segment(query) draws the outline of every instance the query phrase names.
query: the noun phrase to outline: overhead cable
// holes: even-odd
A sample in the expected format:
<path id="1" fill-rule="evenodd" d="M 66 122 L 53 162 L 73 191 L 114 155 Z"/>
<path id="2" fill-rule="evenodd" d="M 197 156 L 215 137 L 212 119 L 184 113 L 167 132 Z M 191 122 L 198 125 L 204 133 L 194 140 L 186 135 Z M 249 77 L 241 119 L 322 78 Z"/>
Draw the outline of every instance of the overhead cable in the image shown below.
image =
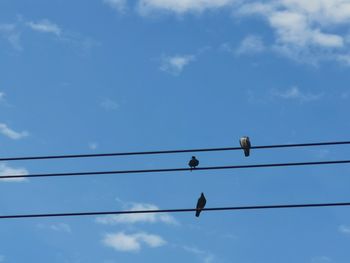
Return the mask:
<path id="1" fill-rule="evenodd" d="M 198 209 L 192 208 L 187 209 L 168 209 L 152 210 L 120 211 L 114 211 L 92 212 L 82 212 L 60 213 L 54 213 L 32 214 L 26 214 L 4 215 L 0 215 L 0 219 L 42 218 L 55 217 L 66 217 L 89 216 L 117 215 L 128 214 L 143 214 L 166 213 L 175 213 L 190 212 L 194 212 Z M 329 207 L 335 207 L 350 206 L 350 202 L 340 202 L 336 203 L 320 203 L 298 204 L 291 204 L 269 205 L 241 206 L 223 207 L 203 208 L 202 211 L 214 212 L 215 211 L 220 211 L 237 210 L 235 211 L 244 210 L 256 210 L 279 209 L 306 208 Z"/>
<path id="2" fill-rule="evenodd" d="M 174 154 L 180 153 L 199 152 L 229 151 L 242 150 L 242 147 L 223 147 L 219 148 L 207 148 L 189 149 L 169 150 L 149 151 L 127 152 L 104 153 L 96 154 L 77 154 L 57 155 L 35 156 L 11 157 L 4 157 L 0 158 L 0 161 L 16 161 L 33 160 L 56 159 L 82 158 L 106 157 L 121 156 L 144 155 Z M 267 145 L 255 146 L 251 146 L 251 149 L 266 149 L 281 148 L 304 147 L 326 146 L 333 145 L 345 145 L 350 144 L 350 141 L 336 141 L 332 142 L 323 142 L 309 143 L 289 144 Z"/>
<path id="3" fill-rule="evenodd" d="M 350 163 L 350 160 L 337 160 L 335 161 L 329 161 L 307 162 L 302 162 L 280 163 L 261 164 L 245 165 L 221 166 L 200 167 L 194 168 L 174 168 L 154 169 L 132 170 L 93 171 L 83 172 L 54 173 L 33 174 L 23 175 L 25 174 L 10 175 L 6 175 L 0 176 L 0 180 L 3 179 L 26 178 L 49 177 L 75 176 L 99 175 L 116 174 L 125 174 L 148 173 L 176 172 L 192 171 L 201 170 L 219 170 L 238 169 L 261 168 L 277 167 L 296 166 L 307 166 L 322 165 L 341 164 L 345 164 Z"/>

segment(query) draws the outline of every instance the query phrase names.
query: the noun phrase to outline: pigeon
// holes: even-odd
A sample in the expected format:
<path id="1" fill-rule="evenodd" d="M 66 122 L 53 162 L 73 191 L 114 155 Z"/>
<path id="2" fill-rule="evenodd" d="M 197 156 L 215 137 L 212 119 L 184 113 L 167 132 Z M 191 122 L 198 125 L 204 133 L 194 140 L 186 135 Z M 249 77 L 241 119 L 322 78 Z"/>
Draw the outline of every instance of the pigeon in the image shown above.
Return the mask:
<path id="1" fill-rule="evenodd" d="M 194 169 L 199 165 L 199 161 L 197 160 L 195 156 L 192 156 L 192 159 L 190 160 L 188 164 L 191 168 L 191 172 L 193 168 Z"/>
<path id="2" fill-rule="evenodd" d="M 199 216 L 203 208 L 205 207 L 206 203 L 206 199 L 202 191 L 200 198 L 198 200 L 196 208 L 196 217 L 200 217 Z"/>
<path id="3" fill-rule="evenodd" d="M 250 155 L 250 151 L 251 145 L 250 140 L 248 136 L 244 136 L 240 138 L 240 144 L 242 148 L 244 151 L 245 156 L 248 157 Z"/>

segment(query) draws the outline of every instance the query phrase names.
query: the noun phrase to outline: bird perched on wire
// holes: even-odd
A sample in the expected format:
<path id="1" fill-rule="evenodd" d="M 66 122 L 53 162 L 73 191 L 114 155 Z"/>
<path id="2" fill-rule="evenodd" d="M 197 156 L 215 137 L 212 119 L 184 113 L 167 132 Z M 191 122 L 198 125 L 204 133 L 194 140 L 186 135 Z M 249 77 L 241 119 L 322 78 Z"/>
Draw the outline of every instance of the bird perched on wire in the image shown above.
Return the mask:
<path id="1" fill-rule="evenodd" d="M 197 160 L 195 156 L 192 156 L 192 158 L 189 162 L 188 164 L 190 167 L 192 172 L 192 169 L 195 169 L 199 164 L 199 160 Z"/>
<path id="2" fill-rule="evenodd" d="M 204 192 L 202 192 L 200 197 L 197 202 L 196 209 L 196 217 L 200 217 L 199 216 L 203 208 L 205 207 L 206 203 L 206 199 L 203 193 Z"/>
<path id="3" fill-rule="evenodd" d="M 250 151 L 251 145 L 250 140 L 248 136 L 244 136 L 240 138 L 240 144 L 242 148 L 244 151 L 245 156 L 248 157 L 250 155 Z"/>

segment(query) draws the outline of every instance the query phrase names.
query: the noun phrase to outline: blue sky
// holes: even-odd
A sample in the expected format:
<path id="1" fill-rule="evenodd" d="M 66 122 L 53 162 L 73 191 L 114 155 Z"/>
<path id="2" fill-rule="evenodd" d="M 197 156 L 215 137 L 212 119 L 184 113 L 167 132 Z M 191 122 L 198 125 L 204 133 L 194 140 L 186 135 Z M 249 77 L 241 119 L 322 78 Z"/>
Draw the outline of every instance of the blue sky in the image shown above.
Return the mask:
<path id="1" fill-rule="evenodd" d="M 94 0 L 88 1 L 36 0 L 30 1 L 0 0 L 0 156 L 13 156 L 85 153 L 238 146 L 240 136 L 249 135 L 253 145 L 344 140 L 349 140 L 349 124 L 350 36 L 348 26 L 350 19 L 350 0 L 277 0 L 273 1 L 205 0 Z M 192 214 L 12 220 L 0 222 L 0 262 L 60 262 L 75 263 L 164 262 L 312 263 L 349 262 L 350 212 L 347 208 L 320 208 L 322 209 L 203 213 L 199 219 Z M 69 178 L 6 180 L 0 182 L 0 214 L 171 208 L 193 208 L 201 192 L 205 192 L 208 207 L 238 205 L 349 201 L 349 166 L 279 168 L 259 170 L 199 171 L 185 173 L 121 175 Z M 144 156 L 140 157 L 0 163 L 0 174 L 6 174 L 186 167 L 192 153 L 168 156 Z M 201 166 L 347 159 L 348 146 L 300 149 L 254 150 L 248 159 L 240 152 L 204 153 L 196 154 Z"/>

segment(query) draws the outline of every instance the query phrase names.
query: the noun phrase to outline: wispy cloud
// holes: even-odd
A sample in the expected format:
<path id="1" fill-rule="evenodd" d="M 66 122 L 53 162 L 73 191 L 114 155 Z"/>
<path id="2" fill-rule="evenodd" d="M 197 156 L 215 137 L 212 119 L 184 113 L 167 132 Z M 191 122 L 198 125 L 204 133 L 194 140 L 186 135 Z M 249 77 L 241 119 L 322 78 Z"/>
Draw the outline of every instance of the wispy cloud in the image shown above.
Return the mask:
<path id="1" fill-rule="evenodd" d="M 0 102 L 6 101 L 5 100 L 5 95 L 7 95 L 3 92 L 0 92 Z"/>
<path id="2" fill-rule="evenodd" d="M 127 8 L 127 1 L 125 0 L 103 0 L 103 4 L 104 3 L 108 5 L 112 8 L 116 10 L 120 13 L 126 12 L 125 11 Z"/>
<path id="3" fill-rule="evenodd" d="M 27 26 L 29 26 L 32 30 L 43 33 L 50 33 L 55 35 L 59 37 L 60 36 L 62 31 L 60 27 L 56 24 L 46 19 L 44 19 L 37 22 L 31 22 L 33 21 L 27 22 Z"/>
<path id="4" fill-rule="evenodd" d="M 200 258 L 202 262 L 207 263 L 211 263 L 215 261 L 215 256 L 210 252 L 206 252 L 208 251 L 201 250 L 195 247 L 185 246 L 183 246 L 183 249 L 188 252 L 193 254 L 197 257 Z"/>
<path id="5" fill-rule="evenodd" d="M 317 256 L 319 257 L 314 257 L 311 259 L 311 263 L 328 263 L 332 262 L 332 259 L 330 257 L 324 256 Z"/>
<path id="6" fill-rule="evenodd" d="M 178 75 L 183 71 L 184 67 L 195 60 L 195 56 L 193 55 L 175 55 L 173 56 L 163 56 L 161 60 L 161 63 L 160 70 L 167 72 L 174 75 Z"/>
<path id="7" fill-rule="evenodd" d="M 1 134 L 9 138 L 14 140 L 18 140 L 28 136 L 30 134 L 26 131 L 19 132 L 12 130 L 14 129 L 9 128 L 5 123 L 0 123 L 0 134 Z"/>
<path id="8" fill-rule="evenodd" d="M 80 33 L 65 31 L 63 30 L 59 38 L 57 39 L 63 43 L 67 44 L 67 45 L 75 48 L 78 49 L 83 56 L 89 55 L 92 49 L 101 45 L 101 43 L 92 38 L 79 34 Z"/>
<path id="9" fill-rule="evenodd" d="M 199 15 L 209 10 L 225 9 L 231 11 L 242 23 L 242 18 L 258 17 L 262 18 L 271 29 L 274 35 L 274 40 L 261 46 L 259 39 L 249 38 L 245 39 L 241 44 L 242 46 L 235 51 L 239 54 L 251 54 L 246 51 L 253 52 L 261 52 L 261 48 L 264 47 L 276 54 L 281 55 L 298 62 L 307 63 L 316 65 L 321 61 L 335 61 L 350 66 L 350 40 L 349 33 L 343 29 L 350 21 L 350 2 L 342 0 L 325 0 L 319 1 L 315 0 L 311 1 L 297 0 L 268 0 L 264 1 L 254 0 L 247 1 L 237 0 L 136 0 L 136 8 L 141 15 L 146 15 L 156 13 L 167 13 L 179 15 L 192 14 Z M 122 10 L 126 0 L 104 0 L 105 3 L 118 10 Z M 180 73 L 182 67 L 175 64 L 175 72 Z M 177 64 L 182 65 L 182 61 Z"/>
<path id="10" fill-rule="evenodd" d="M 37 228 L 42 229 L 48 229 L 52 231 L 59 232 L 71 233 L 72 231 L 71 226 L 65 223 L 57 223 L 55 224 L 39 224 L 38 223 Z"/>
<path id="11" fill-rule="evenodd" d="M 341 233 L 345 234 L 350 235 L 350 226 L 348 225 L 341 225 L 338 227 L 338 231 Z"/>
<path id="12" fill-rule="evenodd" d="M 308 1 L 298 0 L 281 0 L 271 1 L 251 1 L 243 2 L 238 8 L 235 13 L 242 16 L 259 16 L 265 19 L 275 34 L 275 50 L 284 55 L 292 59 L 304 62 L 316 63 L 321 60 L 334 60 L 339 61 L 343 58 L 349 56 L 346 46 L 346 35 L 337 29 L 350 21 L 350 2 L 339 0 Z"/>
<path id="13" fill-rule="evenodd" d="M 52 224 L 48 227 L 54 231 L 61 232 L 71 233 L 72 232 L 71 227 L 67 224 L 63 223 L 60 223 L 56 224 Z"/>
<path id="14" fill-rule="evenodd" d="M 347 14 L 343 12 L 343 18 L 339 11 L 341 7 L 346 9 L 344 10 L 349 10 L 350 4 L 340 0 L 311 1 L 291 0 L 287 1 L 280 0 L 276 1 L 267 1 L 263 3 L 255 1 L 244 4 L 240 7 L 239 13 L 246 15 L 260 15 L 266 18 L 272 28 L 276 31 L 277 41 L 282 44 L 289 44 L 299 46 L 315 45 L 316 46 L 338 48 L 344 46 L 344 40 L 342 36 L 335 34 L 322 32 L 322 27 L 326 27 L 331 24 L 339 24 L 346 23 L 350 18 L 350 10 Z"/>
<path id="15" fill-rule="evenodd" d="M 282 99 L 291 100 L 295 100 L 301 102 L 309 102 L 318 100 L 322 98 L 323 94 L 318 93 L 320 94 L 306 93 L 301 91 L 297 86 L 295 86 L 283 91 L 276 91 L 276 90 L 271 92 L 272 96 L 277 97 Z"/>
<path id="16" fill-rule="evenodd" d="M 175 219 L 175 218 L 170 215 L 165 213 L 164 214 L 149 213 L 145 214 L 130 214 L 114 215 L 99 217 L 96 219 L 96 223 L 113 225 L 120 224 L 126 224 L 147 223 L 163 223 L 173 225 L 179 224 Z M 132 211 L 141 210 L 157 210 L 160 208 L 153 204 L 135 203 L 131 203 L 131 205 L 127 204 L 123 205 L 124 209 Z"/>
<path id="17" fill-rule="evenodd" d="M 88 145 L 89 149 L 92 150 L 96 150 L 98 147 L 99 146 L 97 142 L 90 142 Z"/>
<path id="18" fill-rule="evenodd" d="M 12 47 L 14 49 L 18 51 L 19 51 L 23 50 L 21 43 L 21 34 L 16 25 L 14 24 L 0 24 L 0 37 L 6 40 Z"/>
<path id="19" fill-rule="evenodd" d="M 117 233 L 110 233 L 105 235 L 102 242 L 105 246 L 110 247 L 118 251 L 127 252 L 137 252 L 141 250 L 143 244 L 147 246 L 151 248 L 155 248 L 163 246 L 167 243 L 162 237 L 158 235 L 150 234 L 144 232 L 140 232 L 132 234 L 127 234 L 123 232 L 119 232 Z"/>
<path id="20" fill-rule="evenodd" d="M 107 98 L 103 100 L 102 100 L 100 104 L 100 106 L 104 109 L 108 111 L 112 111 L 117 110 L 120 108 L 120 104 L 117 102 L 111 99 Z"/>
<path id="21" fill-rule="evenodd" d="M 174 13 L 180 15 L 189 12 L 200 13 L 206 10 L 210 10 L 215 9 L 226 7 L 231 5 L 236 1 L 232 0 L 139 0 L 138 5 L 138 9 L 141 14 L 148 14 L 157 11 L 164 11 Z"/>
<path id="22" fill-rule="evenodd" d="M 3 182 L 22 182 L 28 180 L 25 178 L 7 178 L 1 179 L 2 176 L 13 175 L 28 175 L 29 173 L 27 169 L 23 168 L 17 168 L 9 166 L 5 163 L 1 163 L 0 166 L 0 183 Z"/>
<path id="23" fill-rule="evenodd" d="M 43 19 L 36 21 L 30 21 L 23 19 L 25 18 L 19 17 L 15 23 L 6 23 L 0 24 L 0 38 L 2 38 L 9 42 L 14 49 L 18 51 L 22 51 L 23 49 L 21 42 L 21 31 L 29 31 L 41 33 L 54 35 L 56 40 L 66 44 L 73 47 L 78 48 L 82 55 L 88 55 L 92 48 L 100 45 L 100 43 L 91 38 L 82 35 L 76 32 L 72 32 L 68 30 L 63 29 L 62 27 L 48 19 Z"/>
<path id="24" fill-rule="evenodd" d="M 259 36 L 253 35 L 249 35 L 243 39 L 238 47 L 235 51 L 235 53 L 239 55 L 248 54 L 254 54 L 263 52 L 265 49 L 265 47 L 261 37 Z"/>

